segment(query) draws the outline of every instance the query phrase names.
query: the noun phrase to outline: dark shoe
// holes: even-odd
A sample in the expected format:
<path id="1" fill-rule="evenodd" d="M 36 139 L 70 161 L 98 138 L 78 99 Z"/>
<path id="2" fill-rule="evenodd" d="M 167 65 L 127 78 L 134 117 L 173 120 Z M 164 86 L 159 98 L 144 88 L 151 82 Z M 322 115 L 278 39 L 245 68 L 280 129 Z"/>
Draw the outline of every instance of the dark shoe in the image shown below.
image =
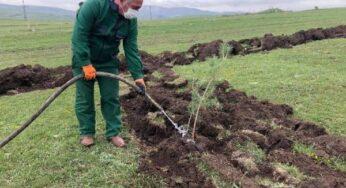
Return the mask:
<path id="1" fill-rule="evenodd" d="M 122 148 L 126 146 L 125 141 L 119 136 L 115 136 L 110 138 L 112 139 L 110 140 L 114 146 L 119 147 L 117 148 Z"/>
<path id="2" fill-rule="evenodd" d="M 90 136 L 83 136 L 82 138 L 81 136 L 80 142 L 83 146 L 88 147 L 92 146 L 93 144 L 94 146 L 94 138 Z"/>

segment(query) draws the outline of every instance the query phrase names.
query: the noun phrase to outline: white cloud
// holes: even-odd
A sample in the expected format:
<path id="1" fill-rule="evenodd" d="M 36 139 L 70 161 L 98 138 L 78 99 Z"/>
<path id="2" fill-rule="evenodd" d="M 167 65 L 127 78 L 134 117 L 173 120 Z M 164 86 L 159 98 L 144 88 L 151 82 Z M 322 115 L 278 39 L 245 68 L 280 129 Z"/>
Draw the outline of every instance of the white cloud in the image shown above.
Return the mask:
<path id="1" fill-rule="evenodd" d="M 206 10 L 221 11 L 239 11 L 250 12 L 257 11 L 275 7 L 288 10 L 298 10 L 311 9 L 316 6 L 321 8 L 338 7 L 346 7 L 346 0 L 187 0 L 144 0 L 145 4 L 147 5 L 151 4 L 152 5 L 168 7 L 189 7 L 202 9 Z M 66 9 L 73 10 L 77 9 L 78 3 L 83 0 L 25 0 L 25 4 L 32 5 L 49 6 L 58 7 Z M 14 4 L 19 5 L 22 3 L 22 0 L 0 0 L 0 3 Z"/>

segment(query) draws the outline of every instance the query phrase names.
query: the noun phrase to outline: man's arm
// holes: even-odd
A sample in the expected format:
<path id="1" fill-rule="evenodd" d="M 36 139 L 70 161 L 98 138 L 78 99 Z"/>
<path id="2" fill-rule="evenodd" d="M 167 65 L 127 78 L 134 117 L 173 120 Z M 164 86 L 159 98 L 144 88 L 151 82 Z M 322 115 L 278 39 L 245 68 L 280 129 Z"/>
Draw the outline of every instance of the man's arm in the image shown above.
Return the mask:
<path id="1" fill-rule="evenodd" d="M 143 66 L 140 57 L 138 47 L 137 38 L 138 36 L 137 19 L 131 20 L 132 23 L 130 24 L 131 28 L 130 28 L 128 36 L 123 40 L 123 45 L 125 53 L 127 65 L 130 72 L 134 80 L 142 79 L 144 77 L 143 72 Z"/>
<path id="2" fill-rule="evenodd" d="M 99 5 L 97 1 L 93 0 L 87 0 L 80 8 L 80 9 L 77 14 L 75 25 L 72 37 L 72 47 L 74 58 L 74 62 L 75 62 L 74 66 L 81 67 L 91 64 L 91 58 L 89 44 L 90 46 L 89 41 L 90 33 L 99 9 Z"/>

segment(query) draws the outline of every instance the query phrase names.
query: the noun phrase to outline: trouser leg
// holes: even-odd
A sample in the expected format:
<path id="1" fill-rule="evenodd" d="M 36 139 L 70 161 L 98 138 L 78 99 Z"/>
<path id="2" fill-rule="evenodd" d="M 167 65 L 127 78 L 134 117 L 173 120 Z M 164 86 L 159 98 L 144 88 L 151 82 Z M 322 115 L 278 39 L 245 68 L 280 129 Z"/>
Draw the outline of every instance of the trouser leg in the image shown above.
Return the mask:
<path id="1" fill-rule="evenodd" d="M 119 96 L 119 81 L 111 78 L 103 77 L 98 77 L 97 80 L 99 85 L 101 97 L 101 108 L 102 114 L 106 122 L 106 136 L 108 139 L 114 136 L 117 136 L 121 131 L 122 126 L 121 117 L 121 112 Z M 104 68 L 102 69 L 98 69 L 98 71 L 101 71 L 110 73 L 114 74 L 118 74 L 118 69 L 116 68 Z"/>
<path id="2" fill-rule="evenodd" d="M 82 79 L 77 81 L 76 86 L 75 112 L 79 123 L 80 129 L 80 135 L 83 136 L 94 136 L 95 134 L 95 115 L 94 94 L 94 86 L 95 80 L 91 80 L 89 81 Z M 81 70 L 79 69 L 73 69 L 73 75 L 75 76 L 81 74 Z"/>

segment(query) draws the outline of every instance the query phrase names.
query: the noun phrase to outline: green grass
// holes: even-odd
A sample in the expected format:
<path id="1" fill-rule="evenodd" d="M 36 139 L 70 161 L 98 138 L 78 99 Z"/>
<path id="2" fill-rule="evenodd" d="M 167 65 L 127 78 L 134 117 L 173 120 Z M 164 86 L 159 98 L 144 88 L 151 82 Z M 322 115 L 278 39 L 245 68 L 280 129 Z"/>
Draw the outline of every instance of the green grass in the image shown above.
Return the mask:
<path id="1" fill-rule="evenodd" d="M 310 145 L 306 145 L 299 142 L 294 142 L 293 149 L 294 152 L 296 153 L 300 153 L 305 154 L 309 156 L 311 156 L 315 155 L 315 151 L 314 147 Z"/>
<path id="2" fill-rule="evenodd" d="M 154 177 L 144 176 L 137 173 L 139 156 L 142 153 L 126 128 L 123 135 L 129 143 L 127 149 L 117 149 L 106 141 L 104 134 L 105 123 L 102 119 L 98 101 L 97 109 L 97 136 L 96 145 L 87 150 L 79 144 L 79 137 L 77 121 L 75 119 L 73 103 L 74 99 L 74 89 L 70 89 L 59 98 L 25 131 L 9 144 L 0 150 L 0 187 L 25 187 L 29 185 L 32 187 L 43 187 L 47 186 L 64 187 L 99 187 L 119 185 L 126 187 L 151 187 L 159 184 L 160 180 Z M 1 97 L 0 102 L 1 109 L 0 132 L 0 138 L 4 138 L 16 128 L 33 113 L 46 98 L 52 93 L 52 90 L 39 91 L 8 97 Z"/>
<path id="3" fill-rule="evenodd" d="M 74 97 L 74 89 L 69 89 L 40 117 L 21 135 L 0 151 L 0 187 L 79 187 L 110 187 L 115 184 L 121 187 L 150 187 L 162 185 L 159 178 L 137 174 L 138 162 L 141 151 L 126 129 L 123 134 L 129 144 L 128 149 L 118 150 L 104 140 L 104 123 L 98 109 L 97 114 L 97 145 L 88 150 L 79 145 L 78 128 L 73 109 Z M 236 57 L 226 61 L 219 75 L 230 80 L 235 87 L 263 99 L 267 99 L 279 103 L 287 103 L 293 106 L 297 117 L 316 122 L 325 127 L 331 132 L 345 135 L 345 94 L 345 39 L 340 39 L 313 43 L 288 50 L 278 50 L 269 54 L 256 54 L 244 57 Z M 321 27 L 329 27 L 345 24 L 346 9 L 328 9 L 330 10 L 308 11 L 293 13 L 280 13 L 225 17 L 212 17 L 151 21 L 140 22 L 139 45 L 141 49 L 154 54 L 167 50 L 172 51 L 184 51 L 197 42 L 207 42 L 218 39 L 231 40 L 260 36 L 270 32 L 276 34 L 289 34 L 302 29 Z M 28 23 L 12 20 L 0 20 L 0 69 L 21 64 L 40 64 L 47 67 L 54 67 L 71 64 L 70 40 L 73 22 L 63 22 L 33 21 Z M 44 90 L 7 97 L 0 97 L 0 138 L 4 138 L 28 118 L 53 91 Z M 187 77 L 203 78 L 205 63 L 177 68 L 178 72 Z M 199 72 L 191 73 L 192 68 Z"/>
<path id="4" fill-rule="evenodd" d="M 277 163 L 273 165 L 277 168 L 279 168 L 284 170 L 288 173 L 289 177 L 291 177 L 301 181 L 309 178 L 308 176 L 301 172 L 300 171 L 297 167 L 293 165 L 280 163 Z"/>
<path id="5" fill-rule="evenodd" d="M 314 122 L 324 127 L 331 133 L 342 135 L 346 135 L 346 98 L 344 94 L 346 91 L 346 66 L 345 61 L 346 55 L 346 39 L 337 39 L 316 42 L 295 47 L 291 49 L 280 49 L 267 53 L 254 54 L 242 57 L 237 56 L 223 62 L 223 68 L 218 71 L 219 76 L 229 81 L 236 88 L 262 99 L 267 99 L 275 103 L 285 103 L 294 107 L 295 116 L 305 120 Z M 181 75 L 189 79 L 208 80 L 208 69 L 209 65 L 207 61 L 206 63 L 196 63 L 190 66 L 185 66 L 175 67 L 175 70 Z"/>
<path id="6" fill-rule="evenodd" d="M 293 185 L 289 185 L 279 182 L 275 182 L 272 180 L 268 178 L 258 178 L 257 181 L 259 184 L 267 187 L 274 188 L 294 188 L 294 186 Z"/>
<path id="7" fill-rule="evenodd" d="M 163 78 L 164 74 L 163 73 L 159 71 L 156 71 L 151 74 L 158 79 L 159 79 Z"/>
<path id="8" fill-rule="evenodd" d="M 261 163 L 265 157 L 265 152 L 254 143 L 249 141 L 242 144 L 237 145 L 237 149 L 246 153 L 250 155 L 250 157 L 252 157 L 257 164 Z"/>
<path id="9" fill-rule="evenodd" d="M 346 173 L 346 159 L 344 158 L 332 157 L 334 158 L 329 159 L 329 165 L 327 162 L 327 165 L 331 166 L 331 167 L 340 171 L 344 173 Z"/>

